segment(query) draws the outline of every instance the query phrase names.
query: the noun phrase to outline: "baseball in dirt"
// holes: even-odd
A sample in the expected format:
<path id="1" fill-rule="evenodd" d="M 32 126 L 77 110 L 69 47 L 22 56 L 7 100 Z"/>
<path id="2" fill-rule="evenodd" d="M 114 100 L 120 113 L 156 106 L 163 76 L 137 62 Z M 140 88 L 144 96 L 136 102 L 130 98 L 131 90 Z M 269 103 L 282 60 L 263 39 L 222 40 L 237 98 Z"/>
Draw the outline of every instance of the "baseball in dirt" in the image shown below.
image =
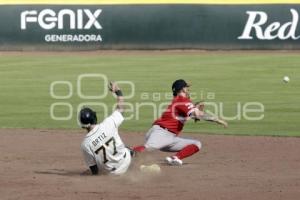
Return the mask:
<path id="1" fill-rule="evenodd" d="M 284 76 L 283 79 L 284 82 L 287 83 L 291 80 L 290 79 L 288 76 Z"/>
<path id="2" fill-rule="evenodd" d="M 150 165 L 141 165 L 140 167 L 140 171 L 148 173 L 160 173 L 161 171 L 161 169 L 159 165 L 157 164 L 154 164 Z"/>

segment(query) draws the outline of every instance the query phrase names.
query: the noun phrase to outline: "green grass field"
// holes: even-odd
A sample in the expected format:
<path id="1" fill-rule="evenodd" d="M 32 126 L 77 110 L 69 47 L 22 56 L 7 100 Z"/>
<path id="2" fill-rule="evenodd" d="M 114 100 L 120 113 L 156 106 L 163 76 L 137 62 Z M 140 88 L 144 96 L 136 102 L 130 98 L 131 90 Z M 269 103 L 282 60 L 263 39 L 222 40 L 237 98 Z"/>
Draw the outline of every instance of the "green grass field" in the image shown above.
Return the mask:
<path id="1" fill-rule="evenodd" d="M 115 100 L 110 94 L 103 99 L 83 99 L 78 96 L 77 78 L 82 74 L 103 74 L 112 80 L 132 81 L 135 86 L 134 97 L 126 100 L 132 107 L 125 116 L 134 118 L 123 123 L 121 130 L 126 131 L 147 131 L 154 119 L 153 106 L 158 107 L 162 103 L 171 101 L 164 94 L 169 92 L 173 80 L 183 78 L 192 83 L 191 89 L 197 101 L 201 99 L 217 104 L 219 115 L 221 110 L 225 117 L 231 117 L 236 119 L 229 120 L 229 129 L 224 129 L 217 125 L 206 122 L 201 122 L 197 124 L 190 122 L 186 125 L 184 131 L 188 132 L 249 135 L 265 135 L 300 136 L 300 89 L 300 58 L 297 54 L 283 53 L 248 53 L 220 52 L 183 54 L 177 53 L 159 55 L 159 53 L 146 52 L 134 56 L 134 53 L 115 55 L 104 54 L 100 55 L 77 54 L 37 55 L 31 54 L 21 55 L 4 54 L 0 56 L 0 87 L 1 97 L 0 128 L 78 128 L 76 115 L 78 105 L 85 102 L 100 103 L 107 105 L 110 113 Z M 50 85 L 55 81 L 69 81 L 72 85 L 72 97 L 65 99 L 53 99 L 50 94 Z M 71 120 L 59 121 L 50 118 L 50 106 L 55 102 L 66 103 L 72 106 Z M 104 81 L 97 78 L 84 78 L 82 82 L 81 92 L 85 95 L 97 95 L 103 93 L 103 87 Z M 264 114 L 264 119 L 254 121 L 245 119 L 244 110 L 238 111 L 238 105 L 244 106 L 250 102 L 260 102 L 264 107 L 264 113 L 246 113 L 253 118 Z M 69 107 L 59 106 L 54 109 L 55 117 L 64 117 L 69 115 Z M 68 85 L 58 84 L 55 88 L 54 94 L 64 96 L 69 94 Z M 128 85 L 123 84 L 124 94 L 132 92 Z M 283 75 L 288 75 L 291 81 L 287 84 L 282 81 Z M 99 119 L 103 114 L 103 109 L 96 106 Z M 214 106 L 208 106 L 207 109 L 214 110 Z"/>

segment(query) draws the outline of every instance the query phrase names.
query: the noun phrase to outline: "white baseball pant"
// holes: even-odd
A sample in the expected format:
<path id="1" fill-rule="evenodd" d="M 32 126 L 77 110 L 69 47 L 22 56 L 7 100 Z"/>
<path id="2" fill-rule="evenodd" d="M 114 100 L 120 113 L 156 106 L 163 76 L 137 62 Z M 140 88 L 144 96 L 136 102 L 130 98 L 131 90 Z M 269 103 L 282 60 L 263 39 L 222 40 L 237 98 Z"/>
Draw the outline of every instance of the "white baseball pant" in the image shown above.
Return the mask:
<path id="1" fill-rule="evenodd" d="M 200 141 L 192 139 L 188 139 L 179 137 L 175 134 L 157 125 L 153 125 L 151 129 L 147 132 L 146 137 L 146 141 L 145 145 L 144 145 L 147 150 L 160 150 L 170 152 L 177 152 L 181 150 L 185 147 L 192 144 L 196 145 L 200 150 L 202 145 Z"/>

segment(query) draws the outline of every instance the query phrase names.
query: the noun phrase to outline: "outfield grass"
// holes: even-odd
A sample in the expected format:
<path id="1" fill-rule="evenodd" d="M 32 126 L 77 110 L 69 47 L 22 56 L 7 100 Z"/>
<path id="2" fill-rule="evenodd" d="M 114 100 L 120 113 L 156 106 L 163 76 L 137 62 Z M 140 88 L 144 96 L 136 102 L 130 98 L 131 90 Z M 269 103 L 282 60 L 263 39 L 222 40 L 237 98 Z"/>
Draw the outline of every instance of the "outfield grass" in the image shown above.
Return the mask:
<path id="1" fill-rule="evenodd" d="M 134 111 L 139 110 L 139 120 L 134 119 L 128 120 L 122 125 L 122 130 L 144 132 L 150 127 L 153 120 L 153 112 L 150 106 L 139 106 L 143 103 L 149 103 L 158 105 L 163 102 L 170 102 L 164 97 L 165 92 L 170 92 L 170 86 L 173 80 L 180 78 L 184 78 L 192 83 L 192 92 L 196 93 L 197 99 L 203 99 L 210 102 L 223 103 L 225 116 L 235 116 L 237 112 L 237 103 L 244 105 L 248 102 L 261 102 L 264 106 L 264 119 L 257 121 L 246 120 L 243 116 L 241 120 L 230 120 L 228 130 L 213 124 L 202 122 L 198 124 L 189 122 L 185 128 L 186 132 L 250 135 L 267 135 L 300 136 L 300 127 L 299 123 L 300 115 L 300 58 L 297 54 L 281 53 L 237 53 L 231 52 L 225 53 L 211 52 L 213 53 L 159 55 L 158 53 L 154 53 L 135 55 L 131 54 L 111 55 L 64 54 L 60 55 L 0 55 L 0 86 L 1 98 L 0 127 L 17 128 L 78 128 L 76 121 L 76 110 L 79 103 L 90 102 L 103 103 L 112 109 L 112 105 L 115 101 L 111 95 L 103 99 L 83 100 L 77 94 L 77 80 L 79 75 L 88 73 L 105 74 L 109 79 L 132 81 L 135 85 L 135 94 L 133 98 L 125 100 L 133 105 Z M 50 86 L 53 81 L 70 81 L 73 87 L 73 96 L 69 99 L 56 100 L 50 96 Z M 73 107 L 72 120 L 57 121 L 50 118 L 50 105 L 56 102 L 70 103 Z M 83 78 L 82 85 L 82 90 L 85 95 L 96 95 L 103 90 L 103 82 L 96 78 L 92 78 L 87 81 Z M 55 95 L 68 95 L 67 85 L 55 85 Z M 69 115 L 66 107 L 56 107 L 55 112 L 56 117 Z M 284 75 L 290 76 L 291 81 L 287 84 L 283 83 L 282 79 Z M 127 85 L 123 85 L 124 89 L 124 94 L 128 94 L 130 89 Z M 151 96 L 161 94 L 162 98 L 159 100 Z M 99 117 L 101 119 L 101 110 L 97 106 Z M 253 113 L 251 117 L 261 115 Z M 148 100 L 145 93 L 150 94 Z M 127 116 L 133 114 L 128 112 Z"/>

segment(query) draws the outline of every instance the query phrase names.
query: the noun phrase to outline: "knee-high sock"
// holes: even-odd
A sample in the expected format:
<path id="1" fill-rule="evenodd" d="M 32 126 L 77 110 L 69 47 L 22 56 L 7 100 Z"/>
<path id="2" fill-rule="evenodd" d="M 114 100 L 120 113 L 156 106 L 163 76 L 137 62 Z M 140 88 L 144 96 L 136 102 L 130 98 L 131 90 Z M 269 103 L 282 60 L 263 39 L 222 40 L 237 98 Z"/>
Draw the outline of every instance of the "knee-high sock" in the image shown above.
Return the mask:
<path id="1" fill-rule="evenodd" d="M 193 144 L 192 144 L 190 145 L 189 145 L 185 147 L 176 154 L 176 155 L 179 159 L 183 159 L 192 155 L 200 150 L 199 147 Z"/>
<path id="2" fill-rule="evenodd" d="M 137 152 L 141 152 L 145 151 L 145 146 L 141 145 L 142 146 L 137 146 L 133 147 L 133 150 Z"/>

